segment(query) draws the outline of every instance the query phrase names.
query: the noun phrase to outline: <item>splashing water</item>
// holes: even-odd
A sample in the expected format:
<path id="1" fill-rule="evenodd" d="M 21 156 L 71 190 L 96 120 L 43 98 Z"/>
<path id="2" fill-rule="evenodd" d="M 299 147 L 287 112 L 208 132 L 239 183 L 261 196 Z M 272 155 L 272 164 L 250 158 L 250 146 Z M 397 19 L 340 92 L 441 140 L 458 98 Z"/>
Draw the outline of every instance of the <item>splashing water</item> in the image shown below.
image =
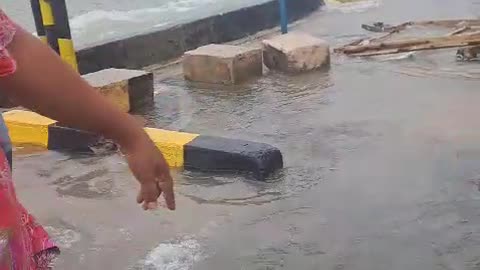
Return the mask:
<path id="1" fill-rule="evenodd" d="M 141 269 L 156 270 L 186 270 L 191 269 L 194 264 L 195 263 L 201 260 L 205 257 L 201 249 L 201 244 L 196 240 L 188 237 L 179 241 L 175 241 L 170 243 L 162 243 L 150 252 L 142 263 Z"/>

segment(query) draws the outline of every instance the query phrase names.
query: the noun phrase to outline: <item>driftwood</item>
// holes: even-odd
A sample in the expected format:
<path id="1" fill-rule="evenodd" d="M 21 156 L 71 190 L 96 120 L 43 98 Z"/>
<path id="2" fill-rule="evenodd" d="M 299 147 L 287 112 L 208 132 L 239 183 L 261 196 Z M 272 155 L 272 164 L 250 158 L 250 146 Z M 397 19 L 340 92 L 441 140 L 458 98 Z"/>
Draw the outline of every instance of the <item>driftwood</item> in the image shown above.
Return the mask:
<path id="1" fill-rule="evenodd" d="M 394 28 L 388 33 L 379 37 L 375 38 L 364 38 L 356 40 L 342 47 L 334 49 L 334 52 L 339 53 L 343 52 L 346 47 L 355 46 L 363 44 L 367 44 L 380 41 L 385 40 L 394 35 L 404 30 L 410 25 L 412 24 L 412 22 L 408 22 L 400 25 L 394 26 Z"/>
<path id="2" fill-rule="evenodd" d="M 383 22 L 375 22 L 372 24 L 362 24 L 361 27 L 366 30 L 372 32 L 380 33 L 391 32 L 396 27 L 388 24 L 384 24 Z"/>
<path id="3" fill-rule="evenodd" d="M 430 38 L 424 39 L 408 40 L 388 42 L 384 42 L 376 44 L 371 44 L 359 46 L 352 46 L 344 48 L 343 53 L 353 56 L 369 56 L 400 53 L 415 51 L 462 47 L 475 46 L 480 45 L 480 35 L 474 35 L 472 36 L 462 36 L 440 37 Z"/>
<path id="4" fill-rule="evenodd" d="M 441 21 L 430 21 L 408 22 L 393 27 L 390 32 L 380 37 L 360 39 L 339 48 L 334 49 L 334 52 L 341 53 L 352 56 L 369 56 L 391 54 L 416 51 L 425 50 L 430 50 L 459 47 L 458 48 L 480 45 L 480 20 L 443 20 Z M 388 41 L 388 39 L 411 26 L 432 26 L 446 28 L 451 28 L 455 29 L 446 36 L 426 38 L 411 39 L 394 41 Z"/>
<path id="5" fill-rule="evenodd" d="M 448 36 L 453 36 L 461 34 L 472 29 L 471 28 L 470 26 L 464 26 L 456 29 L 452 32 L 447 35 Z"/>

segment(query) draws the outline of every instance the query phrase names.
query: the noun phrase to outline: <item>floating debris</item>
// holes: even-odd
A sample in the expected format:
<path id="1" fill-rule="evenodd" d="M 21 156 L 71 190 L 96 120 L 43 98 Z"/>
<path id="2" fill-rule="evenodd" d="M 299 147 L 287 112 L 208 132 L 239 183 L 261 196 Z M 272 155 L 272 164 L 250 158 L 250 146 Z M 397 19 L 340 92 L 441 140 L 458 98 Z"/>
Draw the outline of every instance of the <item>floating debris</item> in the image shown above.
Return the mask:
<path id="1" fill-rule="evenodd" d="M 473 47 L 462 48 L 457 50 L 456 57 L 457 60 L 460 61 L 476 61 L 480 60 L 478 56 L 478 55 L 480 52 L 480 46 L 471 46 Z"/>
<path id="2" fill-rule="evenodd" d="M 457 51 L 457 60 L 471 60 L 477 58 L 478 46 L 480 46 L 480 20 L 441 20 L 439 21 L 430 21 L 408 22 L 395 26 L 388 25 L 382 22 L 377 22 L 371 25 L 364 24 L 361 28 L 374 32 L 388 32 L 387 34 L 377 37 L 360 39 L 333 50 L 337 53 L 342 53 L 351 56 L 370 56 L 394 54 L 426 50 L 432 50 L 450 48 L 468 48 Z M 452 31 L 446 35 L 429 37 L 412 37 L 397 39 L 392 39 L 400 33 L 412 27 L 432 27 L 446 29 L 451 29 Z"/>
<path id="3" fill-rule="evenodd" d="M 375 22 L 371 24 L 362 24 L 362 28 L 368 31 L 379 33 L 384 32 L 389 32 L 393 31 L 395 27 L 389 24 L 385 24 L 382 22 Z"/>

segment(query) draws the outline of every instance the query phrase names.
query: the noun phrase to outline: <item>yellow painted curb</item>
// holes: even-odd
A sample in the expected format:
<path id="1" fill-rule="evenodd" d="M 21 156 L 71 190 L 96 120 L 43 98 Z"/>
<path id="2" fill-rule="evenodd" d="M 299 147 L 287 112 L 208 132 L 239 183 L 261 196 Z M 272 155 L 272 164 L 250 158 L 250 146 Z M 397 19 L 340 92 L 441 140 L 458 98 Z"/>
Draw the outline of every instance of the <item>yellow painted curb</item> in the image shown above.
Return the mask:
<path id="1" fill-rule="evenodd" d="M 168 163 L 172 167 L 182 167 L 184 164 L 184 146 L 199 136 L 198 134 L 193 134 L 171 131 L 149 128 L 145 128 L 147 133 L 161 151 Z"/>
<path id="2" fill-rule="evenodd" d="M 27 144 L 45 147 L 46 149 L 48 146 L 48 138 L 49 126 L 55 124 L 56 121 L 33 112 L 17 110 L 13 110 L 8 112 L 3 113 L 3 116 L 8 129 L 13 144 L 18 145 Z"/>
<path id="3" fill-rule="evenodd" d="M 3 113 L 4 118 L 10 134 L 13 145 L 24 145 L 26 144 L 40 146 L 48 149 L 49 143 L 49 126 L 54 125 L 57 121 L 51 119 L 30 111 L 14 110 Z M 150 128 L 145 128 L 145 130 L 157 147 L 163 154 L 168 163 L 172 167 L 183 167 L 184 163 L 184 146 L 192 141 L 200 135 L 194 134 Z"/>

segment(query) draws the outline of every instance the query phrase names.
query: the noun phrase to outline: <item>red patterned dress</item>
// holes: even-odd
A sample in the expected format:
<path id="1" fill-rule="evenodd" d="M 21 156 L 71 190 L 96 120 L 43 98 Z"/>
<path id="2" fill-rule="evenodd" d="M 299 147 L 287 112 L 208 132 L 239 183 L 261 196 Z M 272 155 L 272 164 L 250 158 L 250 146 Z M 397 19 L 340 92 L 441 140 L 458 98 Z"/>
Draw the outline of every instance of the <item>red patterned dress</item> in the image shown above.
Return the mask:
<path id="1" fill-rule="evenodd" d="M 7 160 L 4 147 L 0 147 L 0 270 L 29 270 L 50 269 L 50 264 L 53 259 L 58 253 L 58 249 L 49 238 L 46 232 L 24 208 L 18 201 L 15 192 L 9 164 Z M 17 27 L 0 8 L 0 78 L 12 75 L 16 70 L 16 63 L 7 50 L 7 46 L 12 40 L 15 34 Z"/>

